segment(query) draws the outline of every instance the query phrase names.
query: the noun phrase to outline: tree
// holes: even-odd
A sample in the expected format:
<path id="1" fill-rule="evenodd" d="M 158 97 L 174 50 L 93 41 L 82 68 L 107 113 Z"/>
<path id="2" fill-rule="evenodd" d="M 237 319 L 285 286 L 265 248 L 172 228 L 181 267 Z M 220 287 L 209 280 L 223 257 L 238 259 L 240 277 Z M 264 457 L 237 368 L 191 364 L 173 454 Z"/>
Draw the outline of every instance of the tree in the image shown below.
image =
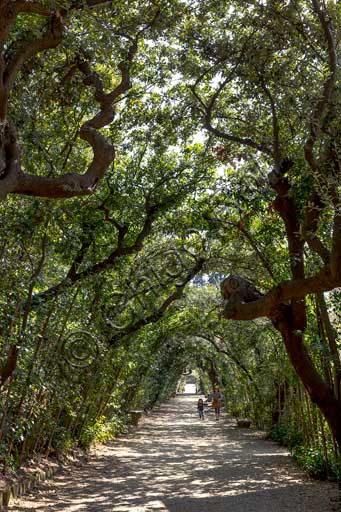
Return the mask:
<path id="1" fill-rule="evenodd" d="M 137 405 L 150 403 L 168 393 L 188 363 L 194 361 L 203 379 L 222 377 L 226 389 L 242 381 L 244 397 L 237 397 L 238 385 L 232 389 L 237 401 L 256 410 L 259 402 L 270 411 L 276 386 L 285 388 L 289 371 L 277 367 L 265 375 L 258 368 L 272 339 L 267 328 L 271 323 L 283 338 L 288 355 L 313 401 L 321 408 L 339 445 L 341 441 L 340 356 L 323 293 L 340 285 L 340 131 L 339 7 L 333 1 L 301 0 L 291 2 L 234 0 L 227 5 L 219 1 L 150 3 L 118 1 L 114 6 L 97 0 L 69 4 L 4 0 L 0 6 L 0 186 L 1 238 L 0 255 L 2 259 L 0 328 L 3 352 L 0 367 L 3 413 L 0 421 L 9 459 L 17 451 L 23 457 L 56 444 L 62 445 L 90 438 L 104 412 L 116 416 L 126 395 Z M 216 282 L 221 279 L 226 319 L 256 321 L 243 327 L 239 323 L 224 329 L 217 315 Z M 73 349 L 77 352 L 74 366 L 68 364 Z M 69 198 L 65 201 L 45 201 L 40 198 Z M 268 335 L 259 349 L 264 328 Z M 251 385 L 255 393 L 247 397 Z"/>
<path id="2" fill-rule="evenodd" d="M 340 447 L 341 443 L 341 403 L 331 387 L 322 377 L 314 365 L 304 342 L 304 334 L 307 322 L 306 298 L 309 294 L 322 293 L 340 286 L 341 224 L 339 187 L 340 183 L 340 93 L 339 89 L 340 69 L 338 59 L 340 48 L 340 10 L 334 2 L 323 3 L 318 0 L 285 3 L 275 2 L 233 2 L 231 6 L 219 5 L 213 1 L 199 6 L 183 26 L 183 74 L 190 81 L 190 89 L 195 101 L 194 110 L 206 129 L 222 145 L 214 147 L 217 157 L 237 173 L 254 162 L 268 175 L 269 185 L 275 194 L 269 205 L 269 215 L 275 211 L 283 223 L 287 245 L 287 256 L 291 276 L 282 281 L 275 276 L 275 285 L 263 294 L 240 276 L 227 278 L 222 284 L 222 292 L 225 300 L 224 315 L 227 319 L 250 320 L 266 315 L 281 334 L 290 359 L 311 397 L 324 414 Z"/>
<path id="3" fill-rule="evenodd" d="M 155 2 L 119 2 L 112 6 L 102 0 L 90 0 L 86 2 L 44 2 L 3 0 L 0 7 L 0 196 L 3 200 L 10 193 L 55 198 L 65 198 L 93 194 L 97 186 L 115 160 L 115 138 L 108 129 L 119 112 L 122 116 L 127 95 L 132 86 L 132 73 L 142 70 L 141 61 L 136 63 L 139 46 L 146 48 L 143 39 L 148 37 L 154 44 L 166 18 L 172 19 L 168 4 L 163 5 L 162 19 L 160 23 L 160 9 Z M 79 161 L 73 156 L 81 151 L 87 156 Z M 140 89 L 144 79 L 140 72 Z M 55 130 L 50 133 L 49 120 Z"/>

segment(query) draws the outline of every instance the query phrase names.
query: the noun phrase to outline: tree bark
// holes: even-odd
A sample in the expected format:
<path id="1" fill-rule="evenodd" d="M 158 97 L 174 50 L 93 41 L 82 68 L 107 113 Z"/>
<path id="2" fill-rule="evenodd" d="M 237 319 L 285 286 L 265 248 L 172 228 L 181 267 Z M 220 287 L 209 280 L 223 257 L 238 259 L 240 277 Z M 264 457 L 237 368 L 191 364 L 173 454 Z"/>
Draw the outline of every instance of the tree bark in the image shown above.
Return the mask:
<path id="1" fill-rule="evenodd" d="M 107 0 L 90 0 L 86 2 L 74 3 L 70 9 L 61 8 L 53 11 L 37 2 L 1 0 L 0 5 L 0 200 L 5 200 L 8 194 L 15 194 L 51 198 L 68 198 L 93 194 L 115 158 L 115 150 L 113 146 L 100 131 L 113 121 L 115 113 L 114 102 L 131 88 L 130 68 L 137 51 L 139 38 L 155 21 L 160 12 L 157 10 L 149 23 L 132 39 L 124 60 L 117 64 L 121 74 L 121 81 L 111 92 L 105 93 L 101 77 L 92 70 L 88 62 L 78 60 L 74 65 L 84 76 L 83 85 L 94 89 L 94 99 L 99 105 L 100 109 L 94 117 L 84 122 L 79 131 L 79 137 L 88 143 L 92 150 L 93 157 L 84 174 L 68 173 L 58 177 L 52 177 L 27 174 L 20 164 L 20 148 L 19 139 L 7 115 L 8 102 L 19 72 L 27 61 L 37 58 L 42 52 L 58 47 L 62 41 L 65 22 L 74 10 L 82 10 L 85 6 L 92 7 L 103 4 Z M 32 30 L 24 42 L 17 41 L 19 48 L 11 55 L 5 50 L 12 25 L 21 13 L 27 13 L 44 18 L 41 28 L 42 37 L 37 37 Z"/>
<path id="2" fill-rule="evenodd" d="M 336 341 L 336 335 L 330 320 L 325 299 L 323 293 L 318 293 L 320 294 L 316 294 L 316 299 L 318 308 L 321 318 L 324 330 L 328 341 L 330 352 L 332 359 L 334 371 L 334 386 L 335 394 L 336 398 L 340 399 L 341 373 L 341 362 L 339 353 Z"/>
<path id="3" fill-rule="evenodd" d="M 16 345 L 12 345 L 9 349 L 8 355 L 6 360 L 4 364 L 0 369 L 0 389 L 4 384 L 12 375 L 16 367 L 18 355 L 19 353 L 19 349 Z"/>
<path id="4" fill-rule="evenodd" d="M 304 330 L 300 328 L 300 322 L 291 306 L 287 306 L 282 312 L 282 318 L 276 322 L 276 329 L 281 332 L 288 356 L 294 367 L 304 386 L 308 392 L 312 402 L 316 404 L 323 414 L 340 448 L 341 446 L 341 401 L 336 398 L 334 392 L 333 388 L 329 386 L 316 369 L 304 343 Z"/>

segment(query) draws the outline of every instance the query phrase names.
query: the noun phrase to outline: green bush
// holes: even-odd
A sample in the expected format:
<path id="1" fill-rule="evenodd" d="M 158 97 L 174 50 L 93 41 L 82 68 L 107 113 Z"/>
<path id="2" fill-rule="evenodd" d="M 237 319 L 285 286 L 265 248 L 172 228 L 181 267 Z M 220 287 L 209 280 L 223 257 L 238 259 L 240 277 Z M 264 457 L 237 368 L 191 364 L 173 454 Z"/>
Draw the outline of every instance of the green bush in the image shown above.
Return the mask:
<path id="1" fill-rule="evenodd" d="M 100 416 L 94 424 L 86 427 L 82 432 L 79 443 L 82 448 L 88 449 L 91 445 L 97 441 L 103 443 L 113 439 L 119 434 L 125 432 L 127 429 L 126 423 L 123 418 L 114 417 L 109 420 L 104 416 Z"/>
<path id="2" fill-rule="evenodd" d="M 55 452 L 58 454 L 66 453 L 71 450 L 74 444 L 71 434 L 65 427 L 59 426 L 55 431 L 53 436 L 51 445 Z"/>
<path id="3" fill-rule="evenodd" d="M 331 465 L 326 462 L 322 448 L 319 447 L 309 448 L 301 446 L 296 448 L 293 452 L 293 457 L 304 470 L 310 475 L 316 478 L 322 479 L 326 479 L 328 477 L 336 477 L 336 474 L 334 474 Z"/>
<path id="4" fill-rule="evenodd" d="M 303 442 L 303 436 L 301 432 L 296 428 L 279 423 L 271 432 L 270 436 L 273 440 L 290 449 L 292 449 L 298 446 L 301 446 Z"/>
<path id="5" fill-rule="evenodd" d="M 310 476 L 320 479 L 324 479 L 328 478 L 335 479 L 341 479 L 341 464 L 335 457 L 332 446 L 328 447 L 327 461 L 325 456 L 325 452 L 321 446 L 311 447 L 304 446 L 302 433 L 283 424 L 279 424 L 271 431 L 271 439 L 288 448 L 299 466 L 303 468 Z"/>

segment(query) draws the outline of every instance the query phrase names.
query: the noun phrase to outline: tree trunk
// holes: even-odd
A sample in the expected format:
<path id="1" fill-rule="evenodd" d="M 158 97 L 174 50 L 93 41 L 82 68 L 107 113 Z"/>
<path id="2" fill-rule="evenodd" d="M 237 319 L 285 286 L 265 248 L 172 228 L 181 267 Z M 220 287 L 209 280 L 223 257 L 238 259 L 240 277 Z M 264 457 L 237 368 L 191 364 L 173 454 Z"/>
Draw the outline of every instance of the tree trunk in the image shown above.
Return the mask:
<path id="1" fill-rule="evenodd" d="M 330 319 L 325 299 L 323 293 L 317 293 L 316 298 L 317 304 L 326 336 L 329 344 L 330 352 L 332 357 L 334 372 L 334 387 L 336 398 L 340 399 L 341 375 L 341 362 L 338 350 L 337 343 L 337 336 Z"/>
<path id="2" fill-rule="evenodd" d="M 208 371 L 208 375 L 212 385 L 212 389 L 219 384 L 219 376 L 218 371 L 216 366 L 215 361 L 211 360 L 209 362 Z"/>
<path id="3" fill-rule="evenodd" d="M 275 427 L 279 422 L 281 416 L 285 408 L 286 403 L 286 399 L 288 384 L 285 380 L 285 382 L 277 383 L 276 386 L 276 392 L 275 401 L 276 399 L 275 408 L 273 409 L 272 416 L 272 427 Z"/>
<path id="4" fill-rule="evenodd" d="M 19 351 L 19 347 L 18 349 L 17 345 L 12 345 L 9 349 L 6 361 L 0 369 L 0 389 L 4 384 L 12 375 L 16 367 Z"/>
<path id="5" fill-rule="evenodd" d="M 317 371 L 304 344 L 304 328 L 300 329 L 292 306 L 287 306 L 286 311 L 282 314 L 282 318 L 276 323 L 276 327 L 281 333 L 289 358 L 308 393 L 313 403 L 317 405 L 326 419 L 340 449 L 341 447 L 341 401 L 336 398 L 334 392 L 333 388 L 329 386 Z"/>

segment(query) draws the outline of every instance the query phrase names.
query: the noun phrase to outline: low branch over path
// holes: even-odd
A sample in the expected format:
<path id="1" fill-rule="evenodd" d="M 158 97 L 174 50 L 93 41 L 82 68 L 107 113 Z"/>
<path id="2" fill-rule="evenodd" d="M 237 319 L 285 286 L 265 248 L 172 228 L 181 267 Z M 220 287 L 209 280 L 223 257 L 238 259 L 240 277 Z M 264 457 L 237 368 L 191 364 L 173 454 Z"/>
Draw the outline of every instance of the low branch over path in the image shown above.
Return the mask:
<path id="1" fill-rule="evenodd" d="M 226 418 L 219 422 L 213 421 L 213 414 L 207 414 L 205 420 L 200 422 L 196 415 L 197 396 L 182 395 L 162 406 L 161 410 L 150 416 L 138 431 L 98 449 L 93 453 L 87 466 L 75 468 L 72 474 L 62 473 L 52 481 L 44 483 L 30 495 L 14 503 L 8 510 L 19 512 L 33 510 L 55 512 L 70 512 L 81 510 L 89 512 L 220 512 L 230 510 L 234 512 L 256 511 L 261 512 L 275 511 L 280 512 L 331 512 L 338 497 L 337 485 L 325 482 L 311 481 L 299 471 L 286 451 L 272 442 L 263 440 L 260 433 L 253 430 L 236 429 L 233 423 Z"/>

